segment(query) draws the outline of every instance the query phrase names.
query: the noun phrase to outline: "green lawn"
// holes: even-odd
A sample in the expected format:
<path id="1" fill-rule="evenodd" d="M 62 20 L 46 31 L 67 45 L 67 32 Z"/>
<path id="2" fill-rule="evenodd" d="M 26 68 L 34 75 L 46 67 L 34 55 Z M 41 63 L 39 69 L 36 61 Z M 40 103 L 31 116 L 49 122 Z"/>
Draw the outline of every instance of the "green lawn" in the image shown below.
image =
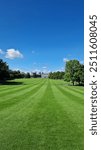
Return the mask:
<path id="1" fill-rule="evenodd" d="M 84 113 L 84 94 L 83 87 L 74 86 L 67 86 L 66 82 L 58 80 L 40 79 L 20 79 L 14 81 L 6 85 L 0 85 L 0 150 L 83 150 L 84 138 Z"/>

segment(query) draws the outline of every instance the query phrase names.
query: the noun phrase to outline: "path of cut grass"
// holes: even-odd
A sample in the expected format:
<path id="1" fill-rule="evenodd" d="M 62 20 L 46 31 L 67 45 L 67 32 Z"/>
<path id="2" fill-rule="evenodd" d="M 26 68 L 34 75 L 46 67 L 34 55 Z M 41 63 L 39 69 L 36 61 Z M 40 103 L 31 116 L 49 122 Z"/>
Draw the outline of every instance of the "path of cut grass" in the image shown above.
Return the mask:
<path id="1" fill-rule="evenodd" d="M 66 86 L 66 82 L 58 80 L 40 79 L 18 79 L 14 84 L 4 85 L 0 85 L 0 150 L 83 150 L 83 122 L 84 118 L 83 113 L 83 87 Z M 19 82 L 20 84 L 15 83 Z"/>

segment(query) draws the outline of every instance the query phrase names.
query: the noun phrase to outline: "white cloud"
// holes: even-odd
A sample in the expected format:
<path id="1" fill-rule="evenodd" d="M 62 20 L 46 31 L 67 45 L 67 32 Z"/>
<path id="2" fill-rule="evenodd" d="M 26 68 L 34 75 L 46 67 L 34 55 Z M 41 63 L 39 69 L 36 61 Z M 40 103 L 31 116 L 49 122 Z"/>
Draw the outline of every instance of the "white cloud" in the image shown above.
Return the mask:
<path id="1" fill-rule="evenodd" d="M 70 61 L 66 58 L 63 58 L 63 62 L 65 62 Z"/>
<path id="2" fill-rule="evenodd" d="M 20 52 L 19 50 L 11 49 L 7 49 L 5 57 L 9 59 L 22 58 L 23 58 L 23 56 Z"/>
<path id="3" fill-rule="evenodd" d="M 0 50 L 0 54 L 4 54 L 4 52 L 1 48 Z"/>

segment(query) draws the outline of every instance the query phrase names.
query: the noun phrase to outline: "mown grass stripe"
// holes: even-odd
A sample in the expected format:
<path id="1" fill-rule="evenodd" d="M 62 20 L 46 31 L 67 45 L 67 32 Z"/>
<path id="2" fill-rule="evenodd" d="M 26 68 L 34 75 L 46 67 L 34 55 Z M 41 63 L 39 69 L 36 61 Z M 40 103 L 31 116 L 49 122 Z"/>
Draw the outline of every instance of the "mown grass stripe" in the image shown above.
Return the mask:
<path id="1" fill-rule="evenodd" d="M 59 84 L 59 86 L 55 84 L 53 85 L 55 85 L 59 88 L 64 90 L 65 91 L 69 93 L 71 93 L 71 95 L 74 95 L 82 99 L 82 95 L 84 95 L 76 91 L 70 89 L 68 85 L 68 87 L 60 86 Z"/>
<path id="2" fill-rule="evenodd" d="M 36 108 L 33 107 L 33 110 L 29 119 L 28 126 L 29 127 L 30 127 L 29 133 L 28 135 L 31 135 L 30 140 L 28 145 L 32 146 L 31 147 L 31 149 L 39 149 L 41 148 L 42 150 L 46 149 L 50 149 L 54 150 L 58 149 L 58 150 L 62 149 L 67 150 L 67 146 L 68 148 L 68 150 L 71 148 L 73 150 L 75 150 L 79 148 L 80 146 L 82 149 L 83 145 L 82 147 L 83 144 L 76 144 L 78 139 L 77 138 L 81 133 L 79 131 L 78 135 L 74 135 L 76 134 L 72 131 L 75 125 L 77 130 L 78 128 L 74 123 L 73 128 L 71 125 L 71 131 L 70 129 L 70 125 L 71 123 L 69 119 L 68 121 L 68 117 L 66 113 L 56 101 L 53 94 L 52 88 L 50 84 L 48 84 L 47 87 L 46 91 L 47 91 L 43 96 L 41 100 L 38 104 Z M 80 143 L 82 139 L 80 139 L 81 137 L 79 136 L 79 141 Z M 71 145 L 70 137 L 72 137 L 72 143 Z M 64 123 L 65 121 L 65 125 Z M 32 134 L 30 133 L 34 133 Z M 25 136 L 27 137 L 27 135 Z M 48 142 L 48 146 L 47 144 Z"/>
<path id="3" fill-rule="evenodd" d="M 19 90 L 23 90 L 25 88 L 29 88 L 30 86 L 37 85 L 43 82 L 45 82 L 41 80 L 41 82 L 39 81 L 40 82 L 35 82 L 31 84 L 23 85 L 18 85 L 15 87 L 14 85 L 13 87 L 2 92 L 2 94 L 0 91 L 0 97 L 5 94 L 11 94 L 15 91 L 16 93 L 18 89 L 19 92 Z"/>
<path id="4" fill-rule="evenodd" d="M 33 106 L 33 105 L 35 106 L 38 102 L 39 100 L 40 102 L 40 98 L 41 96 L 39 95 L 43 95 L 43 92 L 44 94 L 46 88 L 44 84 L 39 88 L 35 88 L 34 92 L 31 92 L 30 95 L 26 95 L 26 99 L 24 99 L 19 103 L 15 105 L 12 106 L 10 110 L 8 109 L 5 110 L 5 113 L 1 113 L 0 115 L 2 116 L 1 119 L 4 120 L 8 120 L 8 119 L 13 117 L 15 118 L 14 116 L 18 115 L 19 116 L 20 114 L 21 119 L 24 114 L 25 118 L 28 117 L 26 116 L 30 114 L 28 113 L 29 111 Z"/>
<path id="5" fill-rule="evenodd" d="M 23 87 L 21 87 L 22 89 L 20 89 L 20 87 L 16 88 L 13 92 L 11 90 L 9 91 L 10 93 L 9 93 L 9 97 L 10 95 L 13 96 L 13 95 L 16 95 L 16 93 L 17 93 L 17 95 L 19 95 L 19 93 L 23 92 L 25 90 L 29 89 L 30 90 L 31 87 L 33 87 L 34 85 L 33 84 L 30 84 L 30 85 L 23 85 Z M 2 95 L 0 96 L 0 99 L 4 99 L 8 97 L 6 96 L 8 93 L 5 93 L 5 95 Z M 40 82 L 40 84 L 37 84 L 35 86 L 40 86 L 40 84 L 43 84 L 45 81 Z M 17 93 L 19 91 L 19 93 Z M 17 90 L 19 90 L 17 91 Z"/>
<path id="6" fill-rule="evenodd" d="M 53 85 L 57 87 L 61 93 L 62 92 L 66 97 L 69 97 L 67 98 L 79 104 L 83 104 L 84 103 L 83 98 L 83 94 L 78 93 L 70 90 L 70 89 L 60 86 L 56 85 L 58 84 L 53 84 L 54 81 L 51 81 Z"/>
<path id="7" fill-rule="evenodd" d="M 79 95 L 78 93 L 74 94 L 75 93 L 71 91 L 57 86 L 57 87 L 62 94 L 63 92 L 63 96 L 64 94 L 67 98 L 68 96 L 68 100 L 69 99 L 72 101 L 74 101 L 74 103 L 78 103 L 78 105 L 83 105 L 84 103 L 83 99 L 83 95 Z"/>
<path id="8" fill-rule="evenodd" d="M 22 80 L 17 79 L 13 81 L 13 80 L 12 80 L 9 82 L 9 85 L 0 85 L 0 94 L 1 94 L 1 92 L 5 91 L 4 92 L 6 92 L 9 91 L 10 89 L 16 89 L 16 88 L 19 88 L 20 86 L 26 85 L 26 86 L 29 85 L 30 86 L 30 84 L 34 84 L 35 85 L 35 84 L 40 84 L 40 82 L 42 82 L 42 80 L 40 79 L 39 80 L 36 80 L 36 79 L 30 79 L 30 82 L 27 83 L 26 81 L 27 81 L 27 79 L 25 79 L 24 81 Z M 22 84 L 17 84 L 19 81 L 22 81 Z M 15 82 L 15 85 L 10 84 L 10 83 Z M 30 82 L 31 82 L 31 83 Z M 29 84 L 30 83 L 30 84 Z"/>
<path id="9" fill-rule="evenodd" d="M 63 118 L 64 117 L 66 113 L 67 117 L 67 121 L 68 119 L 67 125 L 68 131 L 67 136 L 69 132 L 70 133 L 69 138 L 70 139 L 72 139 L 71 136 L 71 130 L 74 131 L 75 129 L 74 135 L 72 135 L 73 136 L 76 141 L 77 139 L 76 144 L 77 142 L 78 143 L 77 149 L 81 149 L 83 150 L 83 107 L 79 109 L 79 105 L 78 107 L 77 103 L 71 103 L 71 100 L 67 97 L 63 95 L 59 89 L 58 91 L 58 87 L 52 84 L 52 90 L 55 97 L 56 102 L 57 100 L 57 105 L 60 105 L 61 108 L 59 110 L 61 109 L 64 113 L 64 114 Z M 72 142 L 68 141 L 71 143 L 76 143 L 75 142 L 72 141 Z M 76 149 L 76 145 L 74 149 L 74 150 Z M 66 123 L 66 120 L 63 122 Z M 71 127 L 72 129 L 69 128 Z M 80 142 L 79 144 L 78 141 Z M 72 144 L 71 145 L 71 147 L 72 147 Z M 73 148 L 71 148 L 72 150 Z"/>
<path id="10" fill-rule="evenodd" d="M 1 145 L 1 149 L 5 149 L 7 147 L 8 150 L 14 149 L 18 149 L 21 148 L 21 150 L 25 150 L 25 145 L 28 144 L 28 150 L 32 146 L 27 143 L 30 143 L 31 133 L 32 135 L 33 131 L 32 129 L 31 131 L 28 125 L 28 122 L 30 122 L 32 112 L 34 111 L 34 107 L 36 108 L 37 103 L 42 99 L 40 98 L 44 96 L 43 95 L 46 90 L 46 85 L 43 84 L 40 89 L 40 90 L 37 91 L 37 94 L 35 94 L 35 93 L 31 95 L 29 99 L 26 100 L 27 103 L 26 104 L 24 100 L 25 106 L 22 110 L 21 108 L 17 113 L 12 114 L 12 116 L 6 120 L 3 121 L 6 126 L 6 130 L 4 130 L 2 128 L 5 128 L 4 127 L 2 123 L 2 127 L 1 129 L 2 129 L 2 130 L 0 133 L 2 133 Z M 6 145 L 3 143 L 6 139 Z M 11 132 L 9 133 L 9 130 L 12 128 Z M 35 98 L 34 100 L 32 99 Z M 13 143 L 12 141 L 13 138 Z M 9 134 L 7 134 L 8 132 Z M 20 105 L 19 106 L 20 108 Z"/>
<path id="11" fill-rule="evenodd" d="M 20 102 L 24 99 L 22 98 L 26 98 L 27 94 L 28 96 L 33 92 L 34 93 L 36 89 L 37 89 L 37 90 L 41 88 L 41 86 L 40 85 L 42 84 L 33 86 L 32 86 L 28 89 L 24 89 L 24 90 L 19 92 L 17 96 L 15 95 L 17 94 L 13 94 L 9 96 L 9 98 L 2 102 L 0 102 L 0 111 L 6 108 L 11 107 L 19 102 Z M 41 83 L 44 84 L 44 83 L 45 82 Z"/>
<path id="12" fill-rule="evenodd" d="M 84 94 L 84 90 L 83 89 L 79 89 L 75 86 L 71 87 L 72 86 L 63 86 L 66 88 L 70 89 L 70 90 L 81 94 L 82 96 Z"/>
<path id="13" fill-rule="evenodd" d="M 6 96 L 4 95 L 7 94 L 5 95 L 11 94 L 15 92 L 20 92 L 18 91 L 23 90 L 30 87 L 30 85 L 25 85 L 27 86 L 24 85 L 22 86 L 13 87 L 10 89 L 8 89 L 4 91 L 1 93 L 0 92 L 0 97 Z"/>
<path id="14" fill-rule="evenodd" d="M 83 94 L 84 92 L 84 88 L 81 86 L 72 86 L 68 85 L 68 83 L 62 80 L 50 80 L 54 83 L 52 84 L 55 84 L 59 86 L 70 88 L 70 89 L 78 92 L 79 93 Z"/>
<path id="15" fill-rule="evenodd" d="M 46 79 L 38 79 L 36 80 L 40 82 L 36 85 L 34 81 L 36 79 L 30 80 L 23 80 L 23 81 L 27 89 L 23 90 L 23 94 L 15 92 L 16 93 L 15 98 L 17 99 L 18 103 L 16 103 L 10 107 L 6 108 L 0 112 L 0 149 L 3 150 L 35 150 L 83 150 L 83 105 L 79 104 L 79 103 L 78 99 L 82 99 L 82 98 L 75 96 L 75 91 L 72 95 L 69 88 L 68 93 L 66 88 L 62 88 L 62 90 L 66 92 L 64 95 L 59 88 L 65 83 L 62 81 L 57 81 Z M 9 99 L 5 97 L 5 100 L 10 101 L 12 98 Z M 31 89 L 27 88 L 27 85 L 30 85 Z M 22 81 L 22 80 L 19 80 L 19 82 Z M 12 94 L 9 96 L 12 97 Z"/>
<path id="16" fill-rule="evenodd" d="M 78 121 L 79 125 L 82 119 L 83 122 L 83 114 L 84 116 L 83 112 L 83 108 L 84 110 L 83 105 L 80 104 L 79 106 L 76 98 L 75 101 L 71 99 L 74 99 L 73 96 L 71 98 L 65 95 L 60 91 L 62 90 L 57 89 L 59 88 L 54 85 L 53 87 L 54 91 L 53 89 L 54 95 L 56 98 L 58 103 L 62 106 L 63 106 L 63 107 L 67 113 L 69 113 L 71 118 L 75 121 L 73 122 L 76 122 L 78 117 Z M 81 125 L 83 125 L 82 123 Z"/>
<path id="17" fill-rule="evenodd" d="M 0 85 L 0 94 L 4 91 L 10 90 L 10 89 L 14 88 L 14 86 L 10 86 L 6 85 L 8 86 L 2 85 Z M 16 86 L 15 85 L 15 87 L 16 87 Z"/>

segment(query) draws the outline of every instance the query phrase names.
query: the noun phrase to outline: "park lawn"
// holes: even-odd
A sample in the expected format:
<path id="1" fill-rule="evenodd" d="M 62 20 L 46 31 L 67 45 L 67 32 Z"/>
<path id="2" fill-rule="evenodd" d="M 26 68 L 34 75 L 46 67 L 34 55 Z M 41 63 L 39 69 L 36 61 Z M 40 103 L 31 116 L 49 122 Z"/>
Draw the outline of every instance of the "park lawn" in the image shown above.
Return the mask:
<path id="1" fill-rule="evenodd" d="M 0 85 L 0 150 L 83 150 L 84 148 L 84 94 L 83 87 L 73 86 L 67 86 L 67 83 L 61 80 L 39 79 L 18 79 L 4 85 Z"/>

